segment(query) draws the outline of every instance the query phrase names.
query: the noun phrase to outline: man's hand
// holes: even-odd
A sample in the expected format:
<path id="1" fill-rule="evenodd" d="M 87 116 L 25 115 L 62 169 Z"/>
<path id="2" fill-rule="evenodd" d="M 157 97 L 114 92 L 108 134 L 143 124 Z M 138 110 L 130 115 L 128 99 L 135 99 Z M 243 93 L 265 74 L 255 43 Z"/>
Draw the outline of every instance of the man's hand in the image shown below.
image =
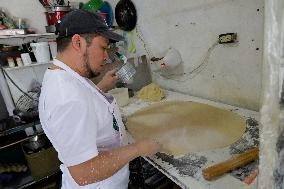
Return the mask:
<path id="1" fill-rule="evenodd" d="M 116 83 L 118 80 L 118 76 L 116 76 L 117 69 L 113 69 L 113 70 L 107 72 L 102 79 L 97 85 L 99 89 L 100 89 L 104 92 L 108 92 L 107 91 L 112 89 L 114 88 Z"/>
<path id="2" fill-rule="evenodd" d="M 155 141 L 151 139 L 143 139 L 131 144 L 117 148 L 107 151 L 99 152 L 99 154 L 91 159 L 80 164 L 68 167 L 70 173 L 74 180 L 81 186 L 101 181 L 113 175 L 129 162 L 137 157 L 142 156 L 150 156 L 158 152 L 160 148 L 160 144 Z"/>
<path id="3" fill-rule="evenodd" d="M 137 147 L 138 152 L 140 156 L 149 156 L 153 155 L 158 152 L 161 148 L 161 144 L 156 141 L 152 139 L 142 139 L 144 140 L 140 140 L 135 143 Z"/>

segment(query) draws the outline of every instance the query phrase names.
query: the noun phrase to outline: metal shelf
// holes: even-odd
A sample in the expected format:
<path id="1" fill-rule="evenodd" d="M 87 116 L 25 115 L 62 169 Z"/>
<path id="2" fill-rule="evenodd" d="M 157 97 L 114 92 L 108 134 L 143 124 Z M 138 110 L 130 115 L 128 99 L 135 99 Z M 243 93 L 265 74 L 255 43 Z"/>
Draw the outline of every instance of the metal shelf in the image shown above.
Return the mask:
<path id="1" fill-rule="evenodd" d="M 37 131 L 32 135 L 28 136 L 27 137 L 25 132 L 23 131 L 27 128 L 32 127 L 37 125 L 40 123 L 37 121 L 31 123 L 25 124 L 8 129 L 1 133 L 3 135 L 1 136 L 0 137 L 4 142 L 0 143 L 0 151 L 5 148 L 10 147 L 30 139 L 37 135 L 42 135 L 45 133 L 42 131 Z M 20 188 L 29 188 L 29 187 L 39 183 L 45 182 L 45 180 L 50 179 L 53 177 L 57 179 L 57 176 L 60 176 L 60 170 L 58 167 L 58 170 L 44 177 L 37 180 L 34 179 L 29 171 L 24 173 L 20 173 L 16 175 L 13 176 L 13 182 L 7 184 L 3 186 L 3 188 L 3 189 Z M 7 137 L 12 140 L 6 140 Z M 1 189 L 2 187 L 2 186 L 0 186 Z"/>
<path id="2" fill-rule="evenodd" d="M 17 187 L 18 189 L 22 189 L 26 188 L 35 184 L 43 181 L 50 178 L 51 177 L 56 176 L 56 175 L 61 173 L 60 169 L 58 169 L 58 170 L 52 173 L 51 174 L 44 177 L 38 180 L 34 180 L 34 178 L 32 181 L 28 182 L 27 183 Z"/>
<path id="3" fill-rule="evenodd" d="M 27 136 L 25 132 L 24 131 L 26 128 L 33 127 L 41 123 L 37 122 L 39 121 L 34 121 L 34 122 L 21 125 L 12 127 L 12 128 L 6 130 L 1 132 L 0 135 L 1 142 L 0 145 L 0 150 L 14 145 L 20 143 L 29 139 L 35 136 L 36 135 L 41 135 L 45 133 L 43 132 L 35 132 L 33 135 Z"/>
<path id="4" fill-rule="evenodd" d="M 29 171 L 26 172 L 18 175 L 18 176 L 13 179 L 13 183 L 7 185 L 2 188 L 4 189 L 8 189 L 15 188 L 22 189 L 27 188 L 38 183 L 42 182 L 47 179 L 49 179 L 58 175 L 61 173 L 60 169 L 58 169 L 58 170 L 38 180 L 36 180 L 34 179 Z"/>
<path id="5" fill-rule="evenodd" d="M 20 138 L 16 139 L 17 140 L 10 142 L 12 141 L 9 141 L 5 144 L 1 144 L 0 146 L 0 150 L 14 145 L 25 141 L 30 139 L 36 136 L 44 134 L 44 132 L 39 132 L 41 133 L 36 133 L 33 135 L 24 137 L 24 136 Z"/>
<path id="6" fill-rule="evenodd" d="M 49 61 L 51 62 L 41 63 L 33 62 L 32 64 L 24 66 L 20 66 L 19 68 L 19 66 L 13 67 L 3 67 L 6 71 L 17 70 L 23 69 L 40 66 L 51 64 L 52 64 L 53 61 Z"/>
<path id="7" fill-rule="evenodd" d="M 10 147 L 14 148 L 16 145 L 33 137 L 36 135 L 41 135 L 45 133 L 42 131 L 35 131 L 33 135 L 27 136 L 25 132 L 25 128 L 34 127 L 40 123 L 37 121 L 30 123 L 21 125 L 10 128 L 1 132 L 0 133 L 0 137 L 1 141 L 0 146 L 0 151 L 5 148 Z M 0 36 L 0 44 L 7 45 L 15 46 L 19 46 L 26 43 L 35 42 L 41 42 L 55 40 L 57 36 L 53 33 L 46 33 L 42 34 L 34 34 L 20 35 Z M 45 182 L 53 178 L 57 178 L 60 173 L 59 169 L 55 172 L 38 180 L 34 179 L 29 171 L 15 176 L 15 179 L 13 176 L 12 182 L 7 185 L 3 186 L 3 189 L 20 188 L 29 188 L 33 185 L 37 185 Z M 4 69 L 10 72 L 16 72 L 30 68 L 40 68 L 40 66 L 48 66 L 51 62 L 41 63 L 32 64 L 27 66 L 17 67 L 10 68 L 9 66 Z M 6 149 L 9 150 L 11 149 Z"/>
<path id="8" fill-rule="evenodd" d="M 34 42 L 40 42 L 52 40 L 55 40 L 57 36 L 53 33 L 45 33 L 43 34 L 36 34 L 18 35 L 0 36 L 0 44 L 16 46 L 27 43 Z"/>
<path id="9" fill-rule="evenodd" d="M 3 136 L 11 135 L 12 134 L 19 131 L 24 131 L 26 128 L 35 126 L 40 124 L 41 123 L 37 120 L 36 120 L 32 122 L 26 123 L 24 122 L 16 124 L 16 123 L 12 121 L 14 120 L 10 120 L 8 121 L 7 119 L 7 122 L 11 122 L 6 124 L 8 124 L 8 125 L 6 129 L 1 131 L 0 132 L 0 137 Z"/>

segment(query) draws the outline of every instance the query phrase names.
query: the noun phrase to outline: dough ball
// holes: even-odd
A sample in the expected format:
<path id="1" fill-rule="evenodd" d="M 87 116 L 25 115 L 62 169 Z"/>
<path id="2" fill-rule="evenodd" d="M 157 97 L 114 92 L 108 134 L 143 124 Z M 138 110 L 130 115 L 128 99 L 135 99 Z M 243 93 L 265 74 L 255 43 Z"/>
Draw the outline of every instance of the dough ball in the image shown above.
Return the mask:
<path id="1" fill-rule="evenodd" d="M 152 102 L 156 102 L 161 100 L 161 99 L 165 97 L 165 94 L 157 84 L 152 83 L 142 88 L 138 93 L 138 97 L 143 100 Z"/>

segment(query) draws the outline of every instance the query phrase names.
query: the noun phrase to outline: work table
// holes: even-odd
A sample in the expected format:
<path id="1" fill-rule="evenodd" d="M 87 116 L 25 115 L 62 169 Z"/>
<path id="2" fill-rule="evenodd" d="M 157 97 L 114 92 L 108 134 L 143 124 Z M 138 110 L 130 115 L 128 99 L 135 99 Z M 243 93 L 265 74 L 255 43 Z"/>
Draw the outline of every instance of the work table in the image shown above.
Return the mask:
<path id="1" fill-rule="evenodd" d="M 214 164 L 224 161 L 230 158 L 235 154 L 241 153 L 259 144 L 259 113 L 254 111 L 244 109 L 224 104 L 203 99 L 171 91 L 165 91 L 167 97 L 161 101 L 171 101 L 175 100 L 186 101 L 192 101 L 206 104 L 231 111 L 240 114 L 246 118 L 246 130 L 241 139 L 228 147 L 201 152 L 193 153 L 176 157 L 162 153 L 158 153 L 151 157 L 144 158 L 173 181 L 184 189 L 216 189 L 229 188 L 233 189 L 246 188 L 250 189 L 252 188 L 256 188 L 257 184 L 257 178 L 252 183 L 248 185 L 244 183 L 245 178 L 256 173 L 258 166 L 258 162 L 253 162 L 245 166 L 224 175 L 213 181 L 206 181 L 202 175 L 202 169 Z M 133 113 L 142 108 L 149 106 L 154 103 L 145 102 L 135 97 L 130 99 L 130 103 L 126 106 L 121 108 L 123 118 L 125 119 Z"/>

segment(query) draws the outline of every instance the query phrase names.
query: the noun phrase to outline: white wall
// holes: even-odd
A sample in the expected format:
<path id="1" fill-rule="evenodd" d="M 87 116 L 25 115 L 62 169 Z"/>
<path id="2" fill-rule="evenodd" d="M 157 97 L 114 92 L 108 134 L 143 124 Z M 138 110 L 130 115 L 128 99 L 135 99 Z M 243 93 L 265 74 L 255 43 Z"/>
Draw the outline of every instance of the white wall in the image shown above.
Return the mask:
<path id="1" fill-rule="evenodd" d="M 255 110 L 259 109 L 260 104 L 263 37 L 263 14 L 264 4 L 263 0 L 178 0 L 174 1 L 170 0 L 133 0 L 136 6 L 138 13 L 138 24 L 145 41 L 147 49 L 150 49 L 151 56 L 162 57 L 169 47 L 173 47 L 180 51 L 183 59 L 185 72 L 191 71 L 201 63 L 209 48 L 216 41 L 219 34 L 231 32 L 237 32 L 239 43 L 235 45 L 219 45 L 215 47 L 211 53 L 208 63 L 203 71 L 195 77 L 191 79 L 185 77 L 180 80 L 189 79 L 184 82 L 180 82 L 163 78 L 156 75 L 153 77 L 162 87 L 221 102 Z M 35 0 L 0 0 L 0 7 L 4 7 L 17 16 L 26 17 L 30 25 L 44 33 L 46 22 L 43 8 L 39 2 Z M 143 44 L 139 39 L 134 31 L 135 44 L 137 49 L 136 55 L 145 54 Z M 118 0 L 111 0 L 110 2 L 114 7 Z"/>
<path id="2" fill-rule="evenodd" d="M 134 0 L 138 10 L 139 18 L 138 24 L 139 24 L 148 47 L 153 55 L 157 57 L 164 55 L 165 51 L 171 46 L 180 51 L 184 62 L 185 72 L 190 71 L 197 67 L 202 61 L 208 50 L 217 39 L 217 36 L 222 33 L 233 32 L 238 32 L 239 43 L 236 45 L 218 45 L 212 52 L 207 65 L 203 71 L 195 77 L 184 82 L 179 82 L 159 77 L 155 77 L 157 82 L 164 87 L 187 93 L 192 95 L 239 106 L 251 109 L 258 110 L 260 105 L 262 61 L 263 25 L 263 18 L 264 4 L 263 0 L 203 0 L 199 1 L 193 0 L 180 0 L 176 1 L 168 0 L 143 0 L 145 1 Z M 185 77 L 180 80 L 188 79 Z"/>
<path id="3" fill-rule="evenodd" d="M 24 18 L 26 21 L 27 25 L 36 30 L 36 32 L 41 33 L 45 33 L 45 27 L 47 24 L 45 17 L 44 11 L 45 11 L 44 7 L 42 6 L 38 0 L 0 0 L 0 8 L 4 9 L 6 13 L 12 17 L 20 18 Z"/>

